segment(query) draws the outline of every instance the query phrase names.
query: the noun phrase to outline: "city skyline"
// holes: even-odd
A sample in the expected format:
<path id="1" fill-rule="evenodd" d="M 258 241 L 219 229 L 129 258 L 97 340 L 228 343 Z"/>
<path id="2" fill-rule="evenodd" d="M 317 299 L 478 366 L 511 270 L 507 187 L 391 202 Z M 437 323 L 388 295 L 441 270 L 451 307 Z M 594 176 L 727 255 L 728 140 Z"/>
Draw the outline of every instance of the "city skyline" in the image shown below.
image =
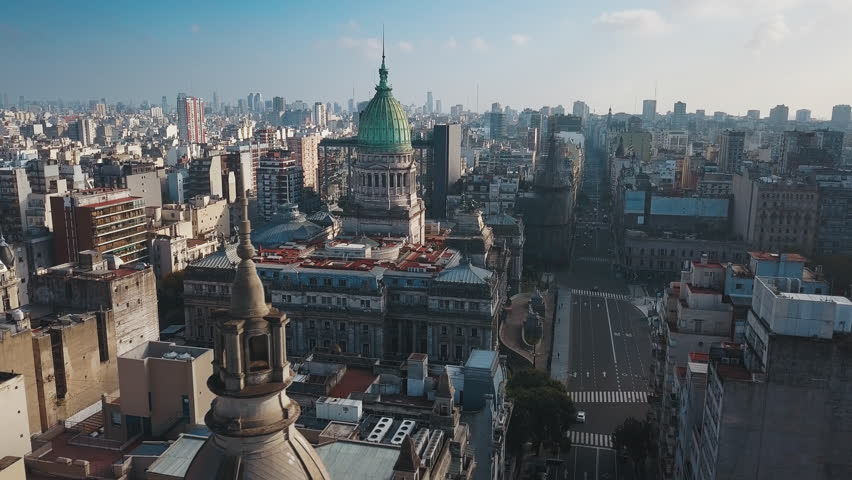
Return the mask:
<path id="1" fill-rule="evenodd" d="M 563 6 L 555 2 L 541 2 L 519 11 L 510 4 L 439 4 L 414 16 L 406 7 L 378 1 L 366 6 L 339 4 L 334 8 L 305 5 L 283 6 L 263 1 L 241 10 L 222 4 L 119 6 L 92 1 L 87 9 L 55 3 L 33 15 L 25 6 L 11 5 L 0 29 L 0 52 L 19 73 L 5 78 L 0 90 L 11 98 L 85 100 L 105 97 L 110 101 L 156 102 L 163 94 L 173 100 L 179 91 L 211 101 L 214 90 L 222 103 L 234 103 L 249 91 L 311 103 L 316 100 L 346 102 L 354 89 L 357 102 L 369 99 L 377 82 L 383 23 L 389 68 L 400 89 L 393 91 L 402 103 L 421 105 L 427 90 L 444 104 L 476 109 L 481 112 L 494 101 L 519 109 L 585 101 L 596 114 L 612 106 L 614 112 L 640 113 L 642 100 L 656 97 L 659 114 L 671 110 L 675 101 L 684 100 L 690 113 L 697 108 L 743 116 L 749 108 L 766 112 L 777 103 L 811 110 L 814 119 L 830 119 L 832 105 L 852 103 L 844 83 L 852 72 L 843 62 L 842 26 L 852 17 L 852 2 L 841 0 L 735 2 L 720 0 L 712 9 L 695 0 L 649 0 L 639 5 L 621 0 L 605 6 Z M 68 55 L 56 47 L 73 38 L 79 55 Z M 798 58 L 795 70 L 789 66 L 789 58 Z"/>

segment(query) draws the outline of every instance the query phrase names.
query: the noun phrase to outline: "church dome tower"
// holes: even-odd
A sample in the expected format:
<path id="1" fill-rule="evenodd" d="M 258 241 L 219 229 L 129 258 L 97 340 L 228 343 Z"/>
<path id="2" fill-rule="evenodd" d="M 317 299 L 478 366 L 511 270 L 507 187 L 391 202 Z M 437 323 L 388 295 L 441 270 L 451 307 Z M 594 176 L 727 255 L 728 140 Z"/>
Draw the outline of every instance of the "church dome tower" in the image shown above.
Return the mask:
<path id="1" fill-rule="evenodd" d="M 247 197 L 242 197 L 243 214 L 238 251 L 240 260 L 231 289 L 231 302 L 229 311 L 217 313 L 214 346 L 213 373 L 208 381 L 208 387 L 216 396 L 204 420 L 212 433 L 191 463 L 185 479 L 255 480 L 276 479 L 328 479 L 329 475 L 317 453 L 296 428 L 295 423 L 300 413 L 299 405 L 287 396 L 286 390 L 292 381 L 292 374 L 286 353 L 285 327 L 288 321 L 287 316 L 266 304 L 263 290 L 253 259 L 255 252 L 251 242 Z"/>
<path id="2" fill-rule="evenodd" d="M 423 243 L 425 234 L 425 205 L 417 193 L 417 167 L 411 142 L 411 130 L 406 113 L 400 103 L 392 96 L 392 89 L 388 83 L 388 72 L 383 51 L 379 84 L 375 87 L 376 93 L 360 116 L 357 155 L 351 171 L 349 201 L 344 203 L 343 230 L 354 235 L 364 234 L 379 236 L 403 236 L 413 243 Z"/>

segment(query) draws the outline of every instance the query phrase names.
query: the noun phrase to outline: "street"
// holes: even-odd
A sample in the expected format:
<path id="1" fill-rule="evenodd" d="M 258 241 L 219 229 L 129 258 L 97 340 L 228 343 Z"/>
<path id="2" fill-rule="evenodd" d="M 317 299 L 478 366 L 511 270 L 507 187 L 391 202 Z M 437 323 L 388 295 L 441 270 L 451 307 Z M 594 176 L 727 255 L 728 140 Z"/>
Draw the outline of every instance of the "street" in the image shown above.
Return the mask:
<path id="1" fill-rule="evenodd" d="M 565 383 L 578 411 L 585 411 L 586 421 L 575 425 L 570 433 L 573 448 L 562 458 L 563 464 L 557 478 L 585 480 L 632 478 L 618 462 L 611 443 L 611 432 L 629 416 L 644 420 L 647 410 L 648 379 L 651 353 L 648 325 L 640 311 L 635 308 L 626 281 L 616 276 L 613 267 L 613 243 L 608 221 L 610 213 L 599 203 L 604 190 L 605 162 L 603 155 L 593 155 L 590 150 L 584 168 L 582 191 L 589 199 L 576 219 L 574 246 L 569 270 L 556 272 L 558 289 L 551 369 L 551 377 Z"/>

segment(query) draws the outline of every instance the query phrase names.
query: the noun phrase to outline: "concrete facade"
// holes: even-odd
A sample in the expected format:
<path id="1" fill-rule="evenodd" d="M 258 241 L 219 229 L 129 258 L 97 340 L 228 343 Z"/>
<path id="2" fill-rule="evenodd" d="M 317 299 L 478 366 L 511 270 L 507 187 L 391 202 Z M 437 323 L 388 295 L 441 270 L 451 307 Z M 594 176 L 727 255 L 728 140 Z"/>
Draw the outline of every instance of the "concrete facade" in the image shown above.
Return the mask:
<path id="1" fill-rule="evenodd" d="M 16 374 L 0 371 L 0 403 L 3 407 L 0 411 L 0 421 L 3 426 L 0 436 L 0 458 L 7 456 L 22 457 L 31 452 L 30 434 L 27 399 L 25 389 L 25 381 L 22 374 Z"/>

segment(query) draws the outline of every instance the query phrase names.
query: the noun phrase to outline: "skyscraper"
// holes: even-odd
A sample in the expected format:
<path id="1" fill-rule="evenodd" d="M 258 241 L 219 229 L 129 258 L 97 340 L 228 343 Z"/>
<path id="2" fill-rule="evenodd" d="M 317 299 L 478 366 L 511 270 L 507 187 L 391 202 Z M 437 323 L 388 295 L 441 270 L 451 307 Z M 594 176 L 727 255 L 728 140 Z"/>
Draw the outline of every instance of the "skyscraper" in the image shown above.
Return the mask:
<path id="1" fill-rule="evenodd" d="M 427 91 L 427 98 L 425 108 L 425 113 L 428 114 L 432 114 L 433 112 L 433 94 L 430 90 L 428 93 Z"/>
<path id="2" fill-rule="evenodd" d="M 772 125 L 776 127 L 781 128 L 785 127 L 788 121 L 789 117 L 789 109 L 786 105 L 780 104 L 770 110 L 769 121 Z"/>
<path id="3" fill-rule="evenodd" d="M 647 100 L 643 100 L 643 104 L 642 117 L 645 122 L 651 122 L 656 119 L 657 109 L 657 104 L 656 100 L 649 99 Z"/>
<path id="4" fill-rule="evenodd" d="M 263 112 L 264 108 L 264 104 L 260 93 L 256 93 L 255 92 L 253 102 L 254 100 L 254 111 L 257 112 Z"/>
<path id="5" fill-rule="evenodd" d="M 760 110 L 751 109 L 753 110 L 748 110 L 746 116 L 749 120 L 760 120 Z"/>
<path id="6" fill-rule="evenodd" d="M 253 112 L 254 110 L 254 94 L 250 92 L 247 96 L 247 108 L 249 112 Z"/>
<path id="7" fill-rule="evenodd" d="M 321 128 L 325 128 L 327 125 L 327 106 L 321 102 L 315 102 L 314 107 L 314 123 L 317 127 Z"/>
<path id="8" fill-rule="evenodd" d="M 798 109 L 795 114 L 795 121 L 801 123 L 805 123 L 810 121 L 811 117 L 811 111 L 807 109 Z"/>
<path id="9" fill-rule="evenodd" d="M 435 113 L 437 114 L 441 114 L 442 112 L 442 103 L 440 99 L 435 101 Z"/>
<path id="10" fill-rule="evenodd" d="M 169 110 L 168 109 L 167 97 L 164 94 L 161 99 L 161 107 L 163 111 L 164 114 L 167 114 Z"/>
<path id="11" fill-rule="evenodd" d="M 348 109 L 349 113 L 355 113 L 356 111 L 355 102 L 354 98 L 350 98 L 348 101 Z"/>
<path id="12" fill-rule="evenodd" d="M 204 111 L 204 103 L 202 99 L 196 97 L 188 96 L 184 93 L 180 93 L 177 98 L 178 127 L 181 141 L 188 143 L 206 143 L 206 137 Z"/>
<path id="13" fill-rule="evenodd" d="M 852 106 L 844 104 L 839 105 L 835 105 L 832 110 L 831 125 L 840 130 L 846 130 L 849 126 L 851 120 L 852 122 Z"/>
<path id="14" fill-rule="evenodd" d="M 496 140 L 506 139 L 507 135 L 506 113 L 501 112 L 493 112 L 489 114 L 489 120 L 490 138 Z"/>
<path id="15" fill-rule="evenodd" d="M 284 98 L 276 95 L 273 99 L 273 112 L 278 113 L 283 113 L 286 111 L 285 102 Z"/>
<path id="16" fill-rule="evenodd" d="M 461 126 L 457 124 L 440 124 L 433 127 L 433 165 L 430 210 L 430 216 L 434 218 L 445 218 L 447 206 L 447 196 L 451 187 L 461 177 Z"/>
<path id="17" fill-rule="evenodd" d="M 588 105 L 584 102 L 579 100 L 574 102 L 572 112 L 575 117 L 581 118 L 584 125 L 586 124 L 590 111 Z"/>
<path id="18" fill-rule="evenodd" d="M 681 128 L 685 127 L 686 123 L 686 103 L 679 101 L 674 104 L 674 108 L 672 120 L 672 126 L 675 128 Z"/>
<path id="19" fill-rule="evenodd" d="M 214 90 L 213 95 L 213 100 L 212 109 L 214 113 L 217 113 L 219 109 L 219 105 L 218 94 Z"/>
<path id="20" fill-rule="evenodd" d="M 745 132 L 741 131 L 724 130 L 721 135 L 719 157 L 719 167 L 725 173 L 735 173 L 742 164 L 744 153 L 744 148 Z"/>

